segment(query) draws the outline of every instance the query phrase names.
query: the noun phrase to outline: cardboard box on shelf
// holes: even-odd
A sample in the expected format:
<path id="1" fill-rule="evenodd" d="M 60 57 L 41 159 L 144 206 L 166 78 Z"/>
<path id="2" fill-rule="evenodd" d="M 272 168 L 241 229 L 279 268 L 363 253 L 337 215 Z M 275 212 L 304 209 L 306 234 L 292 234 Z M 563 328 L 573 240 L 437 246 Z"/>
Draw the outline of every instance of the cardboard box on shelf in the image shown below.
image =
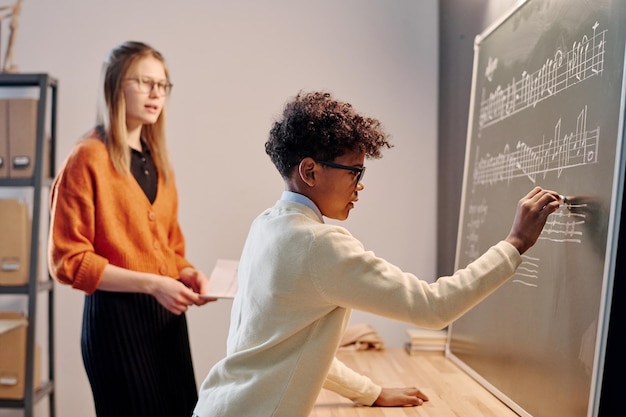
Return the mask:
<path id="1" fill-rule="evenodd" d="M 9 177 L 14 178 L 25 178 L 32 177 L 34 172 L 37 129 L 37 110 L 38 100 L 30 98 L 13 98 L 9 100 L 9 121 L 8 125 L 9 129 Z"/>
<path id="2" fill-rule="evenodd" d="M 18 312 L 0 312 L 0 399 L 23 399 L 25 392 L 26 345 L 26 333 L 28 321 L 24 315 Z M 34 358 L 34 376 L 33 380 L 35 390 L 41 386 L 41 349 L 36 344 Z"/>
<path id="3" fill-rule="evenodd" d="M 0 199 L 0 238 L 0 285 L 24 285 L 28 283 L 29 279 L 30 261 L 31 225 L 29 211 L 27 204 L 16 199 Z"/>
<path id="4" fill-rule="evenodd" d="M 9 171 L 9 154 L 8 131 L 8 106 L 9 100 L 5 99 L 0 99 L 0 179 L 8 177 Z"/>

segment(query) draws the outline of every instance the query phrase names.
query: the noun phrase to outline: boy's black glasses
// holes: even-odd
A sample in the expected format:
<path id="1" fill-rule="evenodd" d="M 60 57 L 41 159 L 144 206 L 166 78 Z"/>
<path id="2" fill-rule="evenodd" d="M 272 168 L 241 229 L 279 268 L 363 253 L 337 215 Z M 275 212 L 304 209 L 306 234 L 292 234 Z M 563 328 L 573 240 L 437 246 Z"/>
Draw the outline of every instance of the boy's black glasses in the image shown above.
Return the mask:
<path id="1" fill-rule="evenodd" d="M 360 167 L 349 166 L 335 163 L 326 161 L 315 161 L 323 165 L 334 168 L 347 170 L 352 171 L 355 175 L 357 180 L 356 181 L 357 185 L 361 181 L 364 175 L 365 171 L 365 167 L 358 168 Z"/>

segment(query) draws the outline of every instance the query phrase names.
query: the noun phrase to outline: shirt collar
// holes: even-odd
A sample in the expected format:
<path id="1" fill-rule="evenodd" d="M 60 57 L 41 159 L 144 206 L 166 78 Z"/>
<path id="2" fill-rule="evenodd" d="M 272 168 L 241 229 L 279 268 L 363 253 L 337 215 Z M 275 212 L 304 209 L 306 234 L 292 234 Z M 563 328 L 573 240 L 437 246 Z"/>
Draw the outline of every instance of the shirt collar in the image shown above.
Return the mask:
<path id="1" fill-rule="evenodd" d="M 318 215 L 319 219 L 323 222 L 322 213 L 312 200 L 305 196 L 301 194 L 289 191 L 283 191 L 281 198 L 281 200 L 285 201 L 289 201 L 297 203 L 302 204 L 310 208 Z"/>
<path id="2" fill-rule="evenodd" d="M 142 150 L 140 151 L 129 146 L 129 147 L 131 150 L 131 154 L 143 155 L 151 153 L 150 152 L 149 148 L 147 145 L 146 141 L 142 138 L 141 137 L 141 142 Z"/>

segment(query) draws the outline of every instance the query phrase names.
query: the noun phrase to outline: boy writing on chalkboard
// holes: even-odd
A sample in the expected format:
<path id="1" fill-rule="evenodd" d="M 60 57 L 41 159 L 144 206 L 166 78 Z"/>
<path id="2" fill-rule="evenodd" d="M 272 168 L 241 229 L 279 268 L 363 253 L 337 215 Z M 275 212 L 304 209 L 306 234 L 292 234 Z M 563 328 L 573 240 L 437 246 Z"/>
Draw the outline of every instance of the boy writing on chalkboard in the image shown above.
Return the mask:
<path id="1" fill-rule="evenodd" d="M 264 148 L 285 181 L 285 190 L 281 198 L 252 223 L 240 260 L 238 273 L 239 287 L 233 304 L 226 357 L 212 368 L 201 387 L 194 415 L 199 417 L 266 416 L 289 417 L 309 415 L 322 388 L 328 388 L 364 404 L 374 405 L 383 391 L 339 362 L 334 356 L 353 308 L 428 328 L 443 328 L 485 298 L 511 277 L 521 262 L 521 255 L 536 242 L 549 215 L 559 207 L 559 194 L 536 187 L 519 201 L 511 229 L 507 237 L 465 268 L 431 283 L 425 282 L 367 251 L 344 227 L 324 223 L 324 218 L 346 220 L 363 188 L 364 158 L 381 158 L 381 149 L 391 145 L 378 120 L 359 115 L 348 103 L 336 100 L 328 93 L 315 92 L 307 94 L 301 93 L 285 106 L 281 119 L 273 125 Z M 428 397 L 416 390 L 411 404 L 421 404 Z"/>

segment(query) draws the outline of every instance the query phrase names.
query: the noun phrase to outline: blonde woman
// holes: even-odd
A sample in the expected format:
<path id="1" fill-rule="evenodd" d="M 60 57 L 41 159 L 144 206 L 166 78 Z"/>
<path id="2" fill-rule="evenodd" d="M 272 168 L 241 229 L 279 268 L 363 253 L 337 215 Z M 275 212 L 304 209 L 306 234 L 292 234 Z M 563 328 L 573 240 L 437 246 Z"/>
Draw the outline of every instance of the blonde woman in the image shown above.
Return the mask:
<path id="1" fill-rule="evenodd" d="M 172 86 L 163 55 L 142 42 L 126 42 L 111 49 L 103 67 L 100 105 L 96 127 L 77 142 L 52 185 L 49 266 L 53 278 L 85 293 L 81 342 L 83 361 L 91 386 L 98 417 L 141 416 L 190 417 L 197 398 L 185 313 L 189 306 L 206 304 L 207 300 L 200 298 L 209 280 L 185 258 L 185 242 L 178 220 L 178 199 L 174 176 L 165 143 L 165 107 Z"/>

